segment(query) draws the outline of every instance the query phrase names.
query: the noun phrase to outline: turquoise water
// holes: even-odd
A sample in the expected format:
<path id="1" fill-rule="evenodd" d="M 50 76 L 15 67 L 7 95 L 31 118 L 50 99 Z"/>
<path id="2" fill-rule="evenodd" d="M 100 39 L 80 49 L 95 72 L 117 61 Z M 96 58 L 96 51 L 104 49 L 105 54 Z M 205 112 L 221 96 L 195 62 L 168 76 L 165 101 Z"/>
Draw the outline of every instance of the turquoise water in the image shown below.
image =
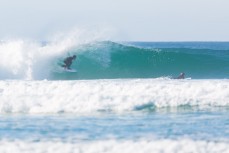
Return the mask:
<path id="1" fill-rule="evenodd" d="M 223 46 L 220 49 L 220 43 L 216 43 L 219 47 L 215 46 L 210 43 L 199 45 L 194 43 L 184 43 L 181 48 L 182 43 L 174 43 L 173 47 L 170 43 L 161 43 L 161 46 L 156 43 L 138 43 L 122 44 L 110 42 L 98 42 L 96 43 L 82 46 L 69 51 L 69 54 L 77 54 L 78 58 L 71 68 L 76 69 L 80 72 L 76 74 L 62 73 L 51 73 L 50 79 L 102 79 L 113 78 L 111 79 L 120 78 L 155 78 L 165 76 L 173 77 L 177 75 L 181 72 L 185 72 L 187 76 L 196 79 L 211 79 L 216 78 L 220 79 L 229 77 L 229 50 L 228 46 Z M 221 44 L 225 45 L 225 43 Z M 193 47 L 189 47 L 193 45 Z"/>
<path id="2" fill-rule="evenodd" d="M 1 140 L 7 139 L 12 140 L 28 140 L 32 141 L 51 140 L 69 141 L 73 142 L 82 141 L 91 141 L 115 139 L 118 140 L 135 140 L 146 139 L 150 140 L 157 139 L 173 139 L 175 140 L 185 138 L 196 140 L 215 141 L 228 141 L 229 135 L 229 111 L 221 108 L 216 111 L 209 111 L 193 112 L 189 110 L 182 110 L 175 112 L 155 112 L 135 113 L 118 115 L 116 114 L 99 114 L 82 116 L 72 115 L 50 115 L 46 116 L 40 115 L 35 115 L 31 116 L 25 115 L 10 115 L 12 116 L 1 115 L 0 125 L 1 123 L 0 132 Z"/>
<path id="3" fill-rule="evenodd" d="M 0 51 L 0 80 L 0 152 L 9 153 L 13 152 L 64 153 L 134 153 L 150 152 L 157 153 L 229 153 L 229 42 L 121 42 L 101 41 L 62 47 L 57 44 L 48 43 L 42 44 L 30 44 L 18 42 L 0 43 Z M 66 72 L 60 67 L 64 58 L 73 54 L 77 54 L 77 60 L 73 63 L 72 68 L 77 70 L 77 74 Z M 187 79 L 172 79 L 184 71 Z"/>

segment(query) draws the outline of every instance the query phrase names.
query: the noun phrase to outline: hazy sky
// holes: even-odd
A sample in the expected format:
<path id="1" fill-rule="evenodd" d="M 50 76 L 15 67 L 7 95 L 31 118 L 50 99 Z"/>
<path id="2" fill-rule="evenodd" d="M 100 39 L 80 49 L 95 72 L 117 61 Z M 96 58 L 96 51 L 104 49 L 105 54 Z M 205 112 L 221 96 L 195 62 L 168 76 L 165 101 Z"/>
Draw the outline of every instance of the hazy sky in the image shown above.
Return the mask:
<path id="1" fill-rule="evenodd" d="M 0 0 L 0 37 L 1 39 L 9 37 L 22 37 L 40 39 L 44 39 L 48 35 L 60 31 L 70 30 L 76 27 L 90 27 L 89 29 L 94 27 L 111 28 L 116 32 L 115 39 L 123 40 L 148 41 L 229 41 L 229 0 Z"/>

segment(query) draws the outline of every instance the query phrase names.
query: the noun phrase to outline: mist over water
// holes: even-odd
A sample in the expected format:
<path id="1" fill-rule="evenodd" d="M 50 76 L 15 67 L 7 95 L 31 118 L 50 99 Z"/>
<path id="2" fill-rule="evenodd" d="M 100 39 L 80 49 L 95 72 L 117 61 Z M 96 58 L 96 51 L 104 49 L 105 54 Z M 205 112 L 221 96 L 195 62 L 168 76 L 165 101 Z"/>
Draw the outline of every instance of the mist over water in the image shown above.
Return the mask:
<path id="1" fill-rule="evenodd" d="M 2 40 L 0 43 L 0 69 L 2 73 L 0 75 L 0 79 L 12 79 L 27 80 L 46 79 L 50 79 L 49 76 L 51 72 L 55 70 L 54 68 L 59 60 L 71 54 L 71 51 L 73 48 L 82 44 L 87 44 L 92 42 L 106 39 L 106 33 L 107 29 L 90 31 L 83 29 L 75 29 L 71 31 L 63 33 L 58 33 L 54 35 L 45 41 L 37 41 L 26 39 L 14 39 Z"/>

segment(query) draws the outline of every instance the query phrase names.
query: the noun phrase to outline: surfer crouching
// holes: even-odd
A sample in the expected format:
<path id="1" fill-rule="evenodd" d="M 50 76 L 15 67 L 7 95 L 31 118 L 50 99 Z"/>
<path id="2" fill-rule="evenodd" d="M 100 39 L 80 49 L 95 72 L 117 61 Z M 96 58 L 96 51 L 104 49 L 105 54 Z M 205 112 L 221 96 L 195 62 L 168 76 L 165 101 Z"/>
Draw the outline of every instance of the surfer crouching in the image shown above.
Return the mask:
<path id="1" fill-rule="evenodd" d="M 72 64 L 73 60 L 77 59 L 76 58 L 76 55 L 75 55 L 65 58 L 64 63 L 66 65 L 61 65 L 66 69 L 70 69 L 68 70 L 72 69 L 70 67 Z"/>

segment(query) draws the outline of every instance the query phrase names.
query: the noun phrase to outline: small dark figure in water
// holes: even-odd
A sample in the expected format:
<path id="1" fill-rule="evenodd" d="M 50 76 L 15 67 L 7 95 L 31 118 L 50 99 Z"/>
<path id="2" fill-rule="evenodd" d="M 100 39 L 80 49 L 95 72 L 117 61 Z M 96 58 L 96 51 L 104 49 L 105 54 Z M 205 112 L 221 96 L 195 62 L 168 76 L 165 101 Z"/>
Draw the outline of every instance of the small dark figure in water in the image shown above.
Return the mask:
<path id="1" fill-rule="evenodd" d="M 64 61 L 65 65 L 62 65 L 63 67 L 70 70 L 71 68 L 70 67 L 72 64 L 73 60 L 77 59 L 76 58 L 76 55 L 72 55 L 74 56 L 67 57 Z"/>
<path id="2" fill-rule="evenodd" d="M 185 77 L 185 73 L 181 72 L 183 73 L 179 73 L 181 74 L 176 78 L 174 79 L 184 79 Z"/>

